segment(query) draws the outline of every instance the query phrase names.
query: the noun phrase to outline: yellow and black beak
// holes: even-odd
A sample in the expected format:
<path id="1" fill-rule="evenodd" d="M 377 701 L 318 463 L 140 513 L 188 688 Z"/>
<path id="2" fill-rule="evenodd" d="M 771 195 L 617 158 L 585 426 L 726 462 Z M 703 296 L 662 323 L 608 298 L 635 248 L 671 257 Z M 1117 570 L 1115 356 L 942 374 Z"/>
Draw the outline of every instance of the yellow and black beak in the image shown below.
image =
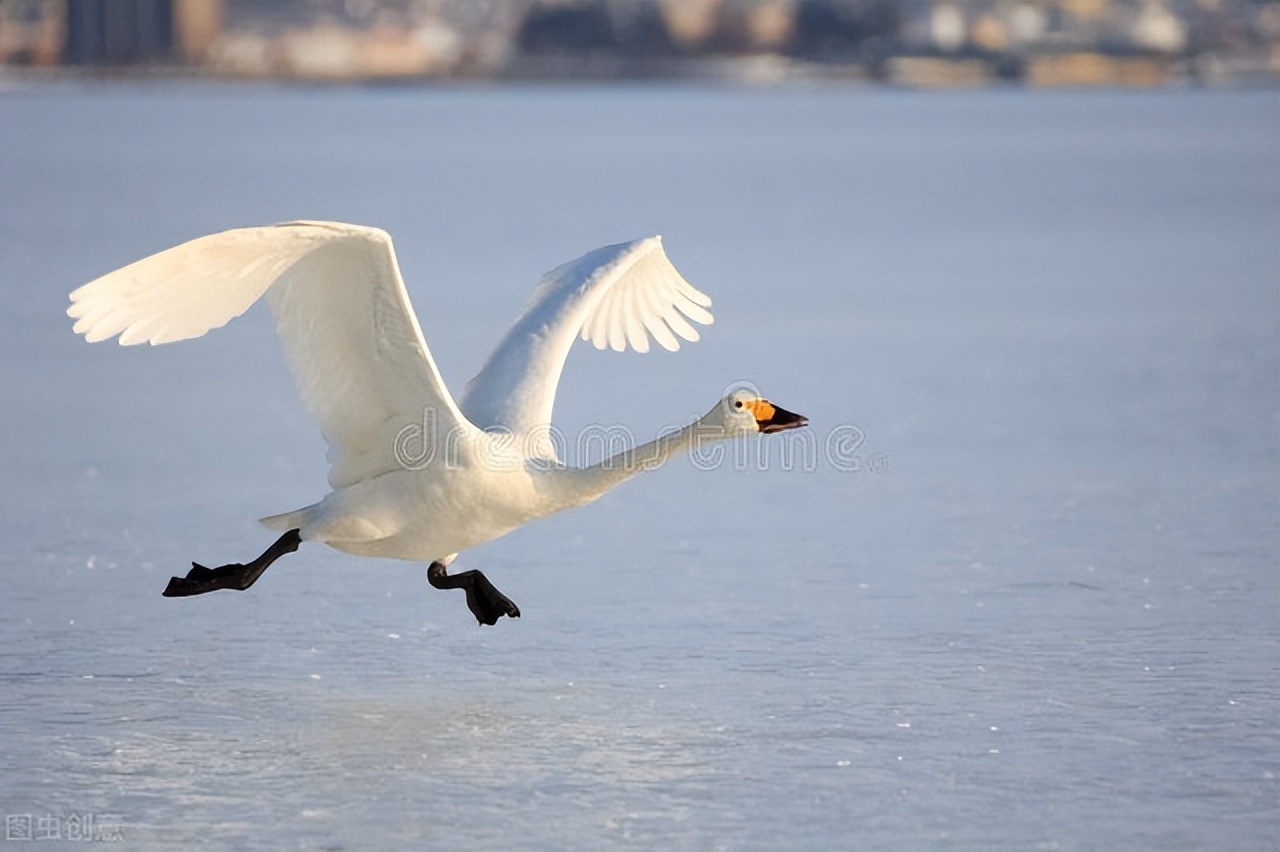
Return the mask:
<path id="1" fill-rule="evenodd" d="M 761 399 L 750 401 L 745 404 L 755 417 L 757 426 L 762 434 L 767 434 L 805 426 L 809 423 L 806 417 L 788 411 Z"/>

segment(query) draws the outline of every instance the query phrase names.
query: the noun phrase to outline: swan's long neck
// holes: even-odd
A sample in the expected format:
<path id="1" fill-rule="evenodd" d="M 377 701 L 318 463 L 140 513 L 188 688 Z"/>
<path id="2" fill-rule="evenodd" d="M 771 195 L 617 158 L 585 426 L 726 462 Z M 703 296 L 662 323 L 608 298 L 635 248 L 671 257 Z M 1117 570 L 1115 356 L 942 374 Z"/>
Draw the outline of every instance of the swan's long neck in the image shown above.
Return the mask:
<path id="1" fill-rule="evenodd" d="M 673 433 L 669 433 L 633 449 L 623 451 L 599 463 L 584 468 L 564 470 L 566 492 L 563 497 L 573 505 L 581 505 L 593 501 L 635 474 L 659 467 L 672 457 L 686 452 L 706 442 L 725 438 L 724 430 L 707 422 L 708 418 L 702 418 Z"/>

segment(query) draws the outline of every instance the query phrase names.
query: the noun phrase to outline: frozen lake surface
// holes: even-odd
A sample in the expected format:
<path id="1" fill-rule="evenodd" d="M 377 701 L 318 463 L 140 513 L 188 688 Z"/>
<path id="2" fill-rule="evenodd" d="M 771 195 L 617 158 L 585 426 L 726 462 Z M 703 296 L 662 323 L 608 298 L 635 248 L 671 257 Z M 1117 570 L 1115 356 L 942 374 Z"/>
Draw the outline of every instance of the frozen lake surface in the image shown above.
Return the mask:
<path id="1" fill-rule="evenodd" d="M 923 93 L 822 89 L 771 92 L 633 87 L 326 90 L 121 84 L 12 90 L 0 97 L 0 318 L 3 526 L 0 542 L 0 799 L 9 849 L 70 847 L 86 828 L 127 848 L 595 848 L 1268 849 L 1280 844 L 1278 253 L 1280 112 L 1275 93 Z M 749 380 L 813 426 L 644 476 L 586 509 L 540 522 L 460 557 L 458 567 L 480 567 L 523 608 L 523 619 L 478 629 L 459 594 L 431 590 L 422 565 L 353 558 L 310 544 L 269 571 L 251 591 L 166 600 L 159 591 L 191 562 L 245 561 L 271 540 L 254 519 L 314 502 L 326 491 L 323 442 L 299 401 L 262 309 L 201 340 L 159 349 L 85 345 L 64 315 L 69 290 L 126 262 L 206 232 L 296 218 L 339 218 L 389 229 L 427 338 L 449 384 L 459 390 L 524 305 L 538 274 L 597 246 L 659 232 L 685 277 L 715 298 L 717 323 L 681 353 L 620 356 L 579 345 L 566 366 L 556 418 L 565 433 L 624 423 L 641 441 L 704 412 L 731 382 Z"/>

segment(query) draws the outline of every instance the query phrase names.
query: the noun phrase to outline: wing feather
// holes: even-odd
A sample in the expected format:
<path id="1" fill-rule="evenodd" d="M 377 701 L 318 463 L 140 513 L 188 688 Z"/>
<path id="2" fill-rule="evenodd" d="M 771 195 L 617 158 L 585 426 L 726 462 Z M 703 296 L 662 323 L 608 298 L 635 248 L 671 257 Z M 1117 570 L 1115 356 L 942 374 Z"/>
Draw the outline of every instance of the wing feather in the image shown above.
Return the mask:
<path id="1" fill-rule="evenodd" d="M 643 322 L 644 313 L 650 310 L 648 298 L 662 284 L 651 275 L 646 274 L 637 282 L 637 286 L 626 288 L 622 295 L 625 301 L 624 314 L 620 319 L 624 325 L 627 342 L 636 352 L 646 352 L 649 347 L 649 336 Z"/>
<path id="2" fill-rule="evenodd" d="M 550 424 L 559 377 L 572 343 L 578 336 L 600 349 L 647 351 L 652 340 L 670 351 L 680 348 L 677 335 L 693 342 L 699 336 L 688 320 L 703 324 L 711 324 L 710 299 L 687 283 L 667 258 L 659 236 L 597 249 L 544 275 L 529 307 L 495 349 L 462 398 L 461 409 L 473 423 L 483 429 L 502 428 L 517 434 L 537 434 Z M 549 441 L 534 451 L 554 458 Z"/>
<path id="3" fill-rule="evenodd" d="M 662 319 L 674 332 L 686 341 L 695 342 L 699 340 L 700 336 L 696 329 L 686 321 L 677 306 L 673 304 L 666 307 L 662 313 Z"/>
<path id="4" fill-rule="evenodd" d="M 628 307 L 625 303 L 629 301 L 627 288 L 613 287 L 606 294 L 609 303 L 607 307 L 609 326 L 609 346 L 613 351 L 622 352 L 627 350 L 626 327 Z"/>
<path id="5" fill-rule="evenodd" d="M 685 316 L 694 321 L 705 325 L 710 324 L 712 320 L 710 312 L 692 300 L 686 298 L 677 301 L 676 306 Z"/>
<path id="6" fill-rule="evenodd" d="M 434 453 L 434 443 L 454 428 L 472 428 L 449 395 L 421 332 L 398 269 L 390 237 L 382 230 L 333 222 L 297 222 L 265 227 L 238 229 L 200 238 L 151 256 L 90 282 L 72 293 L 68 315 L 77 318 L 74 329 L 92 343 L 119 334 L 122 346 L 148 341 L 154 345 L 198 337 L 242 314 L 264 294 L 306 407 L 315 416 L 330 447 L 330 484 L 339 488 L 404 466 L 405 459 L 397 457 L 397 440 L 407 426 L 419 426 L 417 453 Z M 429 417 L 436 429 L 425 428 Z"/>
<path id="7" fill-rule="evenodd" d="M 680 345 L 678 340 L 662 318 L 662 311 L 659 294 L 647 291 L 642 294 L 645 300 L 645 309 L 640 317 L 648 333 L 667 351 L 677 351 Z"/>

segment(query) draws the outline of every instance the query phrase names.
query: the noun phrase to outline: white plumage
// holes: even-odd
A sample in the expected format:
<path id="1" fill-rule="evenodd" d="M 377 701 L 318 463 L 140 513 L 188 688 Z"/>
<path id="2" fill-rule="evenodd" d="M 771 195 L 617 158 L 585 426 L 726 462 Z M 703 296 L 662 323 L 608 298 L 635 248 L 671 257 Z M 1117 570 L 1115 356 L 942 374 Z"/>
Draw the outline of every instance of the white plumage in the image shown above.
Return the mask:
<path id="1" fill-rule="evenodd" d="M 337 222 L 293 222 L 273 226 L 237 229 L 196 239 L 123 267 L 73 291 L 68 315 L 77 319 L 73 329 L 92 343 L 118 335 L 121 344 L 164 343 L 198 337 L 242 314 L 264 294 L 305 404 L 318 421 L 329 447 L 331 493 L 313 506 L 263 520 L 272 529 L 300 529 L 301 537 L 360 554 L 448 562 L 458 551 L 496 537 L 529 520 L 591 501 L 625 478 L 701 441 L 803 425 L 803 420 L 742 391 L 732 394 L 687 429 L 586 469 L 564 467 L 546 436 L 562 366 L 578 336 L 601 349 L 647 351 L 652 340 L 670 351 L 699 336 L 694 324 L 711 324 L 710 299 L 687 283 L 667 258 L 658 236 L 597 249 L 544 275 L 529 306 L 488 359 L 457 404 L 445 386 L 409 302 L 389 236 L 382 230 Z"/>

